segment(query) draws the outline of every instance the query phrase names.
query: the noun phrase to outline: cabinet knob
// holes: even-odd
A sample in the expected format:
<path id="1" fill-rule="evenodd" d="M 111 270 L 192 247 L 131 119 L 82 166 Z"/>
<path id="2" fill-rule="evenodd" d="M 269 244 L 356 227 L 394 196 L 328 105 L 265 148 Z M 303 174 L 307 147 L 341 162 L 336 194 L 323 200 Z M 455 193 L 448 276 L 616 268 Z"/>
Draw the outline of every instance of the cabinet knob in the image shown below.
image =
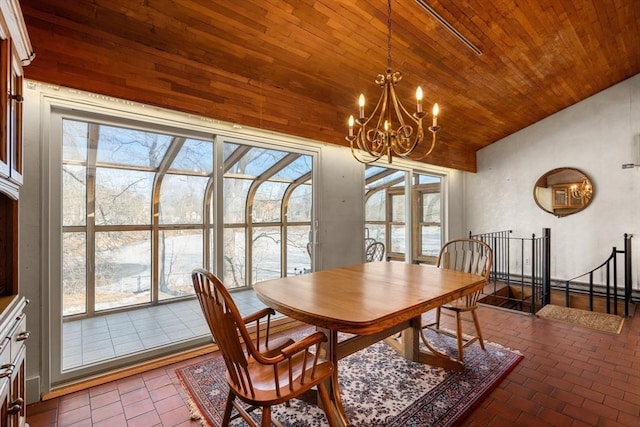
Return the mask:
<path id="1" fill-rule="evenodd" d="M 28 339 L 30 335 L 30 331 L 26 331 L 19 333 L 16 337 L 16 341 L 23 341 Z"/>
<path id="2" fill-rule="evenodd" d="M 4 370 L 5 371 L 0 372 L 0 378 L 5 378 L 11 376 L 15 367 L 15 365 L 11 363 L 7 364 L 3 364 L 0 368 Z"/>
<path id="3" fill-rule="evenodd" d="M 8 414 L 14 415 L 19 413 L 23 407 L 24 401 L 22 398 L 18 398 L 10 404 L 10 407 L 7 411 Z"/>
<path id="4" fill-rule="evenodd" d="M 11 97 L 12 100 L 14 100 L 19 103 L 22 103 L 24 99 L 22 95 L 14 94 L 12 94 Z"/>

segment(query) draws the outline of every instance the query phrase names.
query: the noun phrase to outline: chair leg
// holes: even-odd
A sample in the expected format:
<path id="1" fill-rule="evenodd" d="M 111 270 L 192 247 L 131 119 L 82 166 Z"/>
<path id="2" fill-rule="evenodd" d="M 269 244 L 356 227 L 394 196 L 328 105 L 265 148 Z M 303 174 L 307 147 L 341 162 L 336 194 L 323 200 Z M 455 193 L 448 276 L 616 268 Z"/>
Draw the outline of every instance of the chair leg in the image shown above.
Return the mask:
<path id="1" fill-rule="evenodd" d="M 440 322 L 441 308 L 439 307 L 437 307 L 436 311 L 435 328 L 438 330 L 440 327 Z"/>
<path id="2" fill-rule="evenodd" d="M 233 406 L 233 402 L 235 398 L 235 396 L 231 390 L 228 394 L 226 403 L 222 422 L 222 426 L 225 427 L 229 425 L 231 418 L 231 414 Z"/>
<path id="3" fill-rule="evenodd" d="M 483 339 L 482 335 L 478 318 L 475 309 L 471 311 L 471 312 L 475 326 L 477 335 L 480 345 L 483 350 L 485 350 L 484 340 Z"/>
<path id="4" fill-rule="evenodd" d="M 265 406 L 261 408 L 263 409 L 262 410 L 261 427 L 270 427 L 271 425 L 271 407 L 269 406 Z"/>
<path id="5" fill-rule="evenodd" d="M 320 397 L 321 403 L 326 416 L 330 427 L 334 427 L 338 426 L 333 409 L 333 406 L 329 396 L 328 391 L 324 383 L 319 383 L 317 389 L 318 387 L 318 393 Z"/>
<path id="6" fill-rule="evenodd" d="M 458 311 L 455 312 L 456 322 L 457 333 L 458 357 L 458 361 L 462 363 L 463 361 L 463 339 L 462 324 L 461 313 Z"/>

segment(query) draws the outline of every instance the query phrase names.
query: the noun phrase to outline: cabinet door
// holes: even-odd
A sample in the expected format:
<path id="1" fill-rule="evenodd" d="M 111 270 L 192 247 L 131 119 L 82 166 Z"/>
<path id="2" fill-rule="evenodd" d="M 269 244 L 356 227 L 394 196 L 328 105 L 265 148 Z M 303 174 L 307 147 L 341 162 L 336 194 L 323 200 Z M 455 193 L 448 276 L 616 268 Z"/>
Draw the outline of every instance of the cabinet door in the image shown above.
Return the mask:
<path id="1" fill-rule="evenodd" d="M 10 174 L 10 139 L 8 135 L 9 125 L 8 127 L 10 93 L 9 84 L 8 71 L 11 66 L 11 45 L 9 39 L 0 40 L 0 177 L 8 178 Z"/>
<path id="2" fill-rule="evenodd" d="M 19 58 L 12 47 L 9 78 L 8 122 L 9 154 L 10 179 L 19 185 L 23 184 L 23 158 L 22 154 L 23 138 L 23 86 L 22 67 Z"/>

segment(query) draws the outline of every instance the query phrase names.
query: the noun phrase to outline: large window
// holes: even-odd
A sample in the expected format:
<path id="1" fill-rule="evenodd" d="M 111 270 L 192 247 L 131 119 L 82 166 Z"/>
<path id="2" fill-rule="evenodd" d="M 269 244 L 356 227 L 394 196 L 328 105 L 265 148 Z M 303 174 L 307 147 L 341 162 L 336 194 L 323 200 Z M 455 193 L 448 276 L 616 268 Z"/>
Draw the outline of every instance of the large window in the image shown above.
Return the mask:
<path id="1" fill-rule="evenodd" d="M 248 286 L 260 281 L 311 271 L 311 254 L 307 249 L 310 245 L 312 209 L 312 156 L 232 143 L 224 143 L 224 235 L 223 264 L 225 284 L 230 287 Z"/>
<path id="2" fill-rule="evenodd" d="M 203 204 L 204 190 L 213 170 L 212 141 L 193 139 L 182 136 L 88 121 L 65 118 L 62 123 L 63 272 L 63 315 L 92 315 L 97 312 L 191 295 L 190 272 L 193 267 L 202 265 L 203 231 Z"/>
<path id="3" fill-rule="evenodd" d="M 387 259 L 404 261 L 409 247 L 408 235 L 412 244 L 411 262 L 434 263 L 442 243 L 441 203 L 441 176 L 418 173 L 412 174 L 410 183 L 411 197 L 406 196 L 408 172 L 372 165 L 368 165 L 365 172 L 365 228 L 365 248 L 368 242 L 379 241 L 384 243 Z M 407 230 L 408 213 L 411 217 L 411 228 Z"/>
<path id="4" fill-rule="evenodd" d="M 443 242 L 442 230 L 441 181 L 441 177 L 421 174 L 414 174 L 413 189 L 417 213 L 415 217 L 415 226 L 417 242 L 414 258 L 419 261 L 434 264 Z"/>
<path id="5" fill-rule="evenodd" d="M 194 294 L 189 273 L 195 268 L 203 266 L 215 271 L 221 265 L 223 281 L 230 288 L 248 287 L 262 280 L 310 271 L 313 266 L 309 249 L 312 219 L 312 156 L 275 149 L 178 132 L 150 129 L 141 125 L 128 126 L 67 116 L 62 116 L 62 288 L 63 316 L 93 316 L 105 311 L 190 297 Z M 222 144 L 221 174 L 215 174 L 215 144 Z M 216 233 L 222 233 L 221 246 L 216 248 Z M 220 203 L 220 217 L 216 214 Z"/>

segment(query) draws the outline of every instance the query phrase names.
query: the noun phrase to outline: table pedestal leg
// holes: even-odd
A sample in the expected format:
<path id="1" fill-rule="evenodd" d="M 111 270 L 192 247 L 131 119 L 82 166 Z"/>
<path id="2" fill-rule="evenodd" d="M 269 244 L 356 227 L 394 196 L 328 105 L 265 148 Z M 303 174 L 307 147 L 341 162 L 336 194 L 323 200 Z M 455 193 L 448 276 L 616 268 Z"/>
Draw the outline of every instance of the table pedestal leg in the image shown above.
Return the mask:
<path id="1" fill-rule="evenodd" d="M 325 408 L 326 411 L 332 413 L 334 419 L 338 422 L 340 427 L 345 427 L 350 425 L 348 420 L 342 403 L 338 380 L 338 333 L 337 331 L 321 328 L 317 328 L 326 334 L 328 338 L 328 342 L 322 346 L 324 352 L 323 356 L 328 359 L 333 363 L 334 367 L 333 373 L 327 385 L 327 387 L 333 408 Z"/>
<path id="2" fill-rule="evenodd" d="M 434 366 L 456 371 L 462 371 L 464 367 L 462 363 L 441 352 L 433 347 L 426 338 L 426 336 L 420 336 L 424 333 L 422 329 L 422 321 L 421 317 L 416 317 L 411 320 L 411 326 L 402 332 L 402 342 L 401 346 L 393 345 L 407 359 Z M 428 351 L 420 350 L 419 345 L 421 339 L 422 339 Z"/>

